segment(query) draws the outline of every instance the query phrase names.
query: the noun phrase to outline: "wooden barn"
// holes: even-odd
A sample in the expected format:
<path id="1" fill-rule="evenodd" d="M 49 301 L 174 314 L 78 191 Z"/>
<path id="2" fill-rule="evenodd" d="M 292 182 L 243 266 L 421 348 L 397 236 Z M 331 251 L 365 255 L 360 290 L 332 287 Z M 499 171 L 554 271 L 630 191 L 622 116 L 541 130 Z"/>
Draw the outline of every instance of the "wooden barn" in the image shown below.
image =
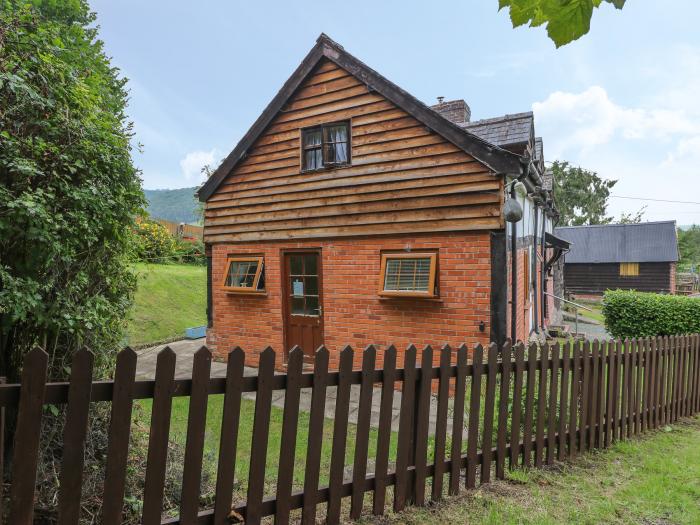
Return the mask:
<path id="1" fill-rule="evenodd" d="M 208 258 L 208 344 L 221 358 L 236 345 L 245 349 L 249 364 L 268 344 L 278 351 L 281 366 L 290 347 L 300 345 L 309 356 L 322 344 L 331 349 L 331 366 L 344 345 L 361 348 L 371 343 L 382 349 L 394 343 L 400 351 L 408 344 L 475 344 L 512 338 L 525 339 L 547 323 L 548 262 L 559 248 L 551 245 L 554 210 L 544 176 L 542 141 L 535 136 L 531 112 L 471 122 L 469 106 L 461 99 L 427 106 L 348 53 L 324 34 L 228 157 L 198 192 L 205 205 L 204 237 Z M 506 198 L 519 202 L 523 219 L 506 227 L 503 211 Z"/>
<path id="2" fill-rule="evenodd" d="M 607 290 L 620 289 L 631 289 L 648 292 L 675 293 L 676 264 L 679 258 L 675 220 L 634 224 L 615 224 L 556 228 L 556 235 L 570 242 L 570 251 L 564 255 L 564 281 L 567 292 L 576 295 L 600 295 Z"/>

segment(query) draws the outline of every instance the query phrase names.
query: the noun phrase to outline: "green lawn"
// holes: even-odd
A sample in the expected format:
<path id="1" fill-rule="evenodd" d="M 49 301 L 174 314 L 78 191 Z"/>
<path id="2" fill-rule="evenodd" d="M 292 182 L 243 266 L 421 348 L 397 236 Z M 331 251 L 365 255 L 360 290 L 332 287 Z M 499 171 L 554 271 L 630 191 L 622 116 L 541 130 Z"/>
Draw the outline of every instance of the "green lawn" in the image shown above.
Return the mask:
<path id="1" fill-rule="evenodd" d="M 205 438 L 204 469 L 210 481 L 203 483 L 203 497 L 213 494 L 217 466 L 223 403 L 223 395 L 213 395 L 209 397 Z M 245 499 L 250 457 L 255 401 L 242 399 L 241 414 L 237 449 L 235 499 Z M 271 414 L 266 470 L 266 494 L 274 495 L 275 491 L 280 447 L 283 410 L 273 406 Z M 309 412 L 300 412 L 299 417 L 294 470 L 294 490 L 301 490 L 303 486 L 308 436 Z M 186 443 L 188 408 L 189 398 L 180 397 L 173 400 L 170 435 L 171 441 L 182 445 Z M 320 485 L 327 486 L 331 459 L 331 448 L 334 420 L 324 419 L 324 435 L 321 458 Z M 141 427 L 147 432 L 152 403 L 151 399 L 138 401 L 137 416 L 141 423 Z M 345 466 L 353 464 L 355 445 L 356 425 L 348 424 Z M 372 428 L 370 432 L 369 457 L 376 457 L 377 430 Z M 393 432 L 390 447 L 390 461 L 394 461 L 396 455 L 397 435 Z"/>
<path id="2" fill-rule="evenodd" d="M 206 268 L 202 266 L 177 264 L 148 264 L 140 263 L 135 265 L 138 276 L 138 286 L 127 329 L 128 344 L 134 346 L 160 342 L 184 337 L 185 328 L 206 324 Z"/>
<path id="3" fill-rule="evenodd" d="M 606 523 L 635 524 L 700 524 L 700 419 L 696 417 L 640 438 L 620 443 L 610 449 L 585 455 L 572 462 L 557 464 L 543 470 L 517 471 L 510 473 L 510 479 L 493 483 L 443 502 L 430 509 L 412 509 L 377 520 L 383 524 L 444 524 L 459 523 L 482 524 L 550 524 L 567 523 L 590 524 Z"/>

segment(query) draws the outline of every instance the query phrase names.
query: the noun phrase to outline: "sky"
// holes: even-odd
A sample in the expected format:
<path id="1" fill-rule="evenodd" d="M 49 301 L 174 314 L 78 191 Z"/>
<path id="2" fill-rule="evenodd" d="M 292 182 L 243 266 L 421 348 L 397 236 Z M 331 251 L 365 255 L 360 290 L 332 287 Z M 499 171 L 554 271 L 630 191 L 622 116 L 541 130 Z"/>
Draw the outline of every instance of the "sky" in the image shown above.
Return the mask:
<path id="1" fill-rule="evenodd" d="M 589 34 L 557 50 L 542 28 L 512 28 L 507 11 L 497 11 L 498 0 L 431 1 L 425 2 L 384 0 L 314 3 L 222 0 L 194 2 L 179 0 L 89 0 L 100 25 L 100 36 L 113 63 L 129 81 L 130 99 L 128 111 L 140 148 L 134 152 L 135 163 L 142 171 L 144 189 L 176 188 L 200 185 L 203 165 L 216 167 L 242 137 L 324 31 L 349 52 L 427 104 L 435 104 L 437 96 L 468 101 L 474 120 L 534 110 L 536 134 L 543 137 L 546 161 L 563 160 L 597 172 L 602 178 L 618 180 L 608 210 L 615 217 L 645 208 L 644 220 L 676 220 L 680 224 L 700 223 L 700 33 L 697 29 L 700 7 L 698 0 L 629 0 L 622 12 L 607 4 L 595 11 Z"/>

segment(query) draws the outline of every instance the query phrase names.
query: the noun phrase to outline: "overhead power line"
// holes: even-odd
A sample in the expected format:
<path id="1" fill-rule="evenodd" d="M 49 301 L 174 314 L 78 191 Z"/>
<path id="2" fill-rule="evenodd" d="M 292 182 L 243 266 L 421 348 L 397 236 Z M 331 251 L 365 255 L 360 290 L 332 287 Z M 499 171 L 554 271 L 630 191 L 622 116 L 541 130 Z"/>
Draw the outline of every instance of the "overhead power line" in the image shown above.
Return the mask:
<path id="1" fill-rule="evenodd" d="M 669 203 L 686 204 L 700 205 L 700 202 L 696 201 L 689 201 L 673 200 L 652 198 L 636 197 L 616 195 L 610 195 L 611 198 L 616 198 L 625 199 L 646 201 L 661 202 Z"/>

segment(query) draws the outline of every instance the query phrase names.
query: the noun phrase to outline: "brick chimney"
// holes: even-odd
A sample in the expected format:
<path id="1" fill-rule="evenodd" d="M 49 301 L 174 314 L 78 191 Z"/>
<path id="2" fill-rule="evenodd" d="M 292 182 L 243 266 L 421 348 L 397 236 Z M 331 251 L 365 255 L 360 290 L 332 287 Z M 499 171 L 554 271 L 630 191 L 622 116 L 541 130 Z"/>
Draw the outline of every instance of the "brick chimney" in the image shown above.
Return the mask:
<path id="1" fill-rule="evenodd" d="M 431 108 L 449 120 L 457 124 L 462 124 L 470 121 L 471 111 L 467 103 L 461 99 L 444 102 L 444 97 L 438 97 L 438 104 L 431 106 Z"/>

